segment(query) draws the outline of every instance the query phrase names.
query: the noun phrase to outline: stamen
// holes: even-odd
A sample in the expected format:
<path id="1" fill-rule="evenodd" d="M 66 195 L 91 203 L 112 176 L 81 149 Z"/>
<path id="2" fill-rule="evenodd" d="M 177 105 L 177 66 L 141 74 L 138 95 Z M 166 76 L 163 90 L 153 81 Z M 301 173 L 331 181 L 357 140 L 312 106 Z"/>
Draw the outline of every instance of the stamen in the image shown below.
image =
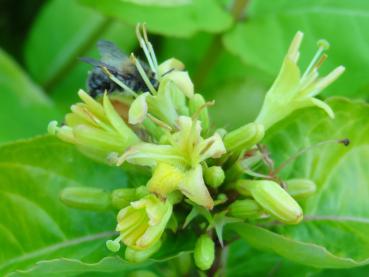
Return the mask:
<path id="1" fill-rule="evenodd" d="M 324 53 L 323 54 L 314 66 L 314 68 L 319 69 L 324 62 L 328 57 L 328 55 Z"/>
<path id="2" fill-rule="evenodd" d="M 210 140 L 203 148 L 200 152 L 200 155 L 204 154 L 209 148 L 210 150 L 210 148 L 215 142 L 215 140 Z"/>
<path id="3" fill-rule="evenodd" d="M 203 110 L 208 107 L 213 106 L 215 104 L 215 100 L 211 100 L 213 101 L 209 101 L 200 106 L 196 112 L 192 115 L 192 120 L 193 122 L 197 121 L 199 116 L 202 111 Z"/>
<path id="4" fill-rule="evenodd" d="M 106 241 L 106 247 L 112 252 L 118 252 L 120 248 L 120 240 L 122 239 L 122 235 L 119 236 L 115 239 L 114 240 L 110 240 Z"/>
<path id="5" fill-rule="evenodd" d="M 136 91 L 135 93 L 131 88 L 130 88 L 113 75 L 105 66 L 101 67 L 104 73 L 114 82 L 119 86 L 125 90 L 123 91 L 125 91 L 134 96 L 137 97 Z"/>
<path id="6" fill-rule="evenodd" d="M 137 24 L 136 29 L 136 35 L 138 39 L 140 46 L 143 50 L 150 67 L 153 72 L 155 73 L 157 72 L 156 69 L 155 65 L 150 53 L 150 48 L 148 44 L 147 43 L 147 37 L 145 28 L 142 26 L 144 37 L 144 39 L 142 36 L 140 30 L 141 24 Z"/>
<path id="7" fill-rule="evenodd" d="M 138 60 L 138 58 L 137 60 L 132 52 L 131 57 L 131 58 L 135 64 L 137 69 L 139 72 L 146 85 L 149 89 L 151 93 L 155 95 L 157 93 L 155 89 L 151 83 L 146 73 Z"/>
<path id="8" fill-rule="evenodd" d="M 155 70 L 152 70 L 156 73 L 157 72 L 158 64 L 154 50 L 154 49 L 151 43 L 148 39 L 146 27 L 146 24 L 143 24 L 142 27 L 143 31 L 144 39 L 148 48 L 149 52 L 155 67 Z"/>
<path id="9" fill-rule="evenodd" d="M 319 40 L 317 43 L 318 47 L 319 47 L 313 58 L 305 71 L 302 77 L 302 80 L 304 80 L 307 75 L 311 72 L 312 68 L 317 66 L 317 65 L 322 63 L 326 58 L 325 56 L 322 60 L 321 58 L 321 54 L 322 55 L 324 51 L 329 49 L 329 43 L 325 40 Z"/>
<path id="10" fill-rule="evenodd" d="M 148 118 L 152 120 L 155 123 L 161 127 L 166 129 L 170 131 L 174 130 L 172 128 L 172 127 L 167 124 L 159 119 L 155 117 L 150 114 L 147 114 Z"/>
<path id="11" fill-rule="evenodd" d="M 59 127 L 58 126 L 58 122 L 54 120 L 55 121 L 51 121 L 48 125 L 48 128 L 47 129 L 49 134 L 52 135 L 56 135 Z"/>

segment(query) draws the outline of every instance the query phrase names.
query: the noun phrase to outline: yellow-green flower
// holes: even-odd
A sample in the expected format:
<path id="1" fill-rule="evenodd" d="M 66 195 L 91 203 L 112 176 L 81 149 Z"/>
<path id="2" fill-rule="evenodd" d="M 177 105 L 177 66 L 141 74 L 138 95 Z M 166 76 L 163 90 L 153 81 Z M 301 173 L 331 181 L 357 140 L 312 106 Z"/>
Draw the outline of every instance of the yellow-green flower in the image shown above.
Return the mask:
<path id="1" fill-rule="evenodd" d="M 119 152 L 123 151 L 128 147 L 140 141 L 134 132 L 129 128 L 121 117 L 116 111 L 110 101 L 107 95 L 104 95 L 102 103 L 98 102 L 81 89 L 78 94 L 82 101 L 70 107 L 72 112 L 65 116 L 65 124 L 58 128 L 56 120 L 49 123 L 48 132 L 64 141 L 78 145 L 81 150 L 87 154 L 97 159 L 106 160 L 107 156 L 110 152 Z"/>
<path id="2" fill-rule="evenodd" d="M 130 206 L 123 209 L 118 213 L 117 219 L 118 223 L 116 229 L 120 234 L 119 239 L 126 245 L 131 248 L 138 250 L 146 249 L 154 245 L 160 238 L 172 214 L 172 204 L 167 200 L 163 201 L 152 194 L 150 194 L 145 197 L 137 201 L 131 202 Z"/>
<path id="3" fill-rule="evenodd" d="M 318 69 L 327 57 L 324 52 L 329 46 L 328 42 L 321 40 L 318 43 L 319 48 L 305 72 L 301 75 L 300 70 L 297 64 L 300 54 L 299 49 L 303 36 L 303 32 L 298 32 L 295 36 L 284 59 L 279 75 L 266 95 L 262 108 L 255 122 L 263 124 L 266 129 L 289 115 L 295 110 L 311 106 L 316 106 L 324 110 L 329 116 L 333 118 L 334 114 L 331 108 L 323 101 L 315 98 L 320 92 L 338 78 L 346 69 L 341 65 L 324 77 L 319 77 Z"/>
<path id="4" fill-rule="evenodd" d="M 204 180 L 202 167 L 200 163 L 210 158 L 220 158 L 226 151 L 225 147 L 219 134 L 217 133 L 207 139 L 201 138 L 201 126 L 199 121 L 186 116 L 180 116 L 177 121 L 177 125 L 178 131 L 172 134 L 168 134 L 166 138 L 167 144 L 160 145 L 148 143 L 141 143 L 131 147 L 118 159 L 118 165 L 125 161 L 142 166 L 148 166 L 154 169 L 153 176 L 148 184 L 150 190 L 155 193 L 164 197 L 174 190 L 178 189 L 186 196 L 194 202 L 210 209 L 213 207 L 214 203 L 206 186 Z"/>

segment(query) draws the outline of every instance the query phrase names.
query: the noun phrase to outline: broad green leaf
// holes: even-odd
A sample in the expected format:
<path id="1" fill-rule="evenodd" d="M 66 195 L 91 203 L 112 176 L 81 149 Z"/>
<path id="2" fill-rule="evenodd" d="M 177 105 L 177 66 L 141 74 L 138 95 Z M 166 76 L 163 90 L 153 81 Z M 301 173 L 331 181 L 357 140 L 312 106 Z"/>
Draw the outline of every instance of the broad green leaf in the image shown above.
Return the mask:
<path id="1" fill-rule="evenodd" d="M 38 86 L 34 84 L 18 65 L 4 52 L 0 48 L 0 127 L 0 142 L 29 137 L 38 134 L 45 132 L 45 127 L 50 119 L 58 117 L 58 115 L 53 104 Z"/>
<path id="2" fill-rule="evenodd" d="M 123 250 L 118 255 L 114 255 L 106 249 L 105 244 L 106 240 L 116 236 L 115 229 L 115 213 L 111 211 L 98 213 L 78 210 L 66 207 L 59 201 L 59 195 L 63 188 L 70 186 L 87 186 L 103 188 L 109 190 L 134 184 L 135 180 L 127 178 L 127 174 L 120 169 L 96 163 L 86 158 L 76 151 L 75 147 L 61 142 L 51 137 L 41 137 L 31 140 L 27 140 L 9 144 L 0 147 L 0 192 L 1 196 L 0 209 L 3 214 L 0 225 L 0 244 L 2 248 L 0 256 L 0 275 L 19 270 L 27 272 L 31 275 L 47 274 L 52 267 L 54 276 L 75 276 L 83 271 L 120 272 L 136 268 L 128 265 L 120 256 Z M 154 261 L 162 261 L 176 256 L 180 253 L 189 251 L 193 248 L 194 236 L 187 234 L 177 234 L 183 238 L 174 240 L 174 235 L 168 234 L 163 244 L 163 248 L 154 257 Z"/>
<path id="3" fill-rule="evenodd" d="M 92 57 L 96 59 L 100 59 L 96 46 L 96 42 L 100 39 L 111 40 L 127 54 L 136 46 L 137 42 L 134 32 L 134 28 L 105 18 L 96 12 L 79 4 L 76 0 L 52 0 L 45 5 L 33 25 L 25 45 L 25 54 L 26 66 L 32 75 L 46 90 L 50 94 L 60 108 L 66 111 L 72 103 L 77 101 L 77 91 L 81 88 L 85 89 L 88 72 L 93 66 L 84 63 L 79 60 L 79 57 L 86 56 Z M 66 13 L 69 17 L 66 21 Z"/>
<path id="4" fill-rule="evenodd" d="M 254 225 L 243 223 L 238 223 L 231 227 L 238 235 L 252 246 L 258 249 L 266 251 L 272 251 L 295 262 L 315 267 L 341 268 L 349 268 L 367 264 L 369 263 L 369 259 L 358 261 L 348 258 L 337 256 L 331 253 L 324 248 L 315 244 L 311 243 L 300 242 L 278 234 Z"/>
<path id="5" fill-rule="evenodd" d="M 249 245 L 243 240 L 238 240 L 229 245 L 229 249 L 227 249 L 227 260 L 225 268 L 225 276 L 239 277 L 248 276 L 273 276 L 277 277 L 290 276 L 298 276 L 300 277 L 313 276 L 323 271 L 320 269 L 309 267 L 294 263 L 273 253 L 257 250 Z"/>
<path id="6" fill-rule="evenodd" d="M 22 270 L 14 272 L 8 275 L 9 277 L 22 276 L 35 276 L 33 277 L 42 276 L 77 276 L 81 274 L 88 274 L 93 272 L 106 273 L 114 273 L 119 272 L 119 274 L 124 274 L 130 271 L 137 269 L 141 269 L 145 267 L 151 263 L 139 264 L 133 264 L 128 262 L 117 256 L 113 257 L 107 257 L 103 258 L 96 263 L 88 263 L 75 259 L 70 259 L 62 258 L 50 260 L 45 260 L 37 262 L 34 266 L 27 270 Z"/>
<path id="7" fill-rule="evenodd" d="M 331 140 L 331 144 L 319 145 L 315 149 L 310 150 L 284 169 L 281 175 L 283 179 L 287 179 L 297 177 L 308 178 L 314 181 L 318 187 L 317 192 L 303 203 L 305 216 L 303 222 L 295 226 L 279 226 L 277 229 L 281 235 L 264 230 L 247 227 L 244 236 L 247 241 L 254 246 L 271 250 L 294 261 L 317 267 L 348 267 L 367 264 L 369 256 L 369 242 L 367 234 L 369 233 L 369 187 L 368 183 L 369 175 L 365 162 L 369 157 L 369 127 L 368 123 L 369 109 L 368 105 L 363 103 L 353 103 L 347 100 L 335 98 L 328 102 L 336 113 L 336 118 L 332 121 L 322 112 L 314 108 L 308 109 L 293 115 L 273 128 L 270 132 L 265 143 L 269 146 L 273 158 L 278 165 L 301 149 L 319 142 Z M 336 140 L 349 137 L 351 143 L 348 147 L 338 144 Z M 260 231 L 260 239 L 250 238 Z M 269 236 L 275 244 L 265 242 Z M 291 252 L 292 247 L 296 247 L 299 252 Z"/>
<path id="8" fill-rule="evenodd" d="M 93 0 L 80 0 L 80 2 L 97 10 L 104 14 L 123 21 L 134 26 L 139 22 L 146 22 L 149 32 L 180 37 L 188 37 L 199 31 L 204 31 L 214 33 L 221 32 L 229 28 L 232 22 L 232 18 L 216 1 L 208 0 L 196 0 L 187 5 L 182 6 L 160 7 L 155 5 L 149 6 L 145 6 L 118 0 L 107 0 L 103 1 Z"/>
<path id="9" fill-rule="evenodd" d="M 369 83 L 367 78 L 369 65 L 367 50 L 369 46 L 369 41 L 365 38 L 369 37 L 369 2 L 357 0 L 350 1 L 340 0 L 314 1 L 306 0 L 299 1 L 287 0 L 266 1 L 254 0 L 250 8 L 247 20 L 240 24 L 225 36 L 223 41 L 227 49 L 241 58 L 245 63 L 253 65 L 275 76 L 279 70 L 282 60 L 295 33 L 299 30 L 305 33 L 301 54 L 301 63 L 304 70 L 316 50 L 316 41 L 324 37 L 332 45 L 328 52 L 328 58 L 321 71 L 325 73 L 339 65 L 344 65 L 347 69 L 343 76 L 326 92 L 331 95 L 343 95 L 358 98 L 360 93 L 364 93 L 368 90 L 363 90 Z"/>

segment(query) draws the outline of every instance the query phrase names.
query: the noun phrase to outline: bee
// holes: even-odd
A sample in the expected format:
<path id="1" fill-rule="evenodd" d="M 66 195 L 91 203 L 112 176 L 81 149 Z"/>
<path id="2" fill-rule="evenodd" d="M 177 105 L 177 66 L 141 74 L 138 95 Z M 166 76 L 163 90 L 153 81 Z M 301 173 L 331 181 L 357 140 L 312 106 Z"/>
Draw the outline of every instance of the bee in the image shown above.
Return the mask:
<path id="1" fill-rule="evenodd" d="M 83 61 L 94 66 L 94 68 L 88 73 L 87 83 L 88 91 L 91 96 L 95 98 L 103 94 L 107 91 L 108 93 L 117 92 L 123 92 L 126 90 L 120 86 L 109 77 L 106 70 L 129 88 L 136 92 L 141 92 L 150 91 L 138 71 L 134 62 L 126 55 L 113 43 L 109 41 L 101 40 L 97 42 L 97 47 L 101 56 L 100 61 L 92 58 L 86 57 L 79 58 Z M 158 82 L 155 78 L 155 75 L 146 63 L 139 61 L 154 88 L 158 88 Z"/>

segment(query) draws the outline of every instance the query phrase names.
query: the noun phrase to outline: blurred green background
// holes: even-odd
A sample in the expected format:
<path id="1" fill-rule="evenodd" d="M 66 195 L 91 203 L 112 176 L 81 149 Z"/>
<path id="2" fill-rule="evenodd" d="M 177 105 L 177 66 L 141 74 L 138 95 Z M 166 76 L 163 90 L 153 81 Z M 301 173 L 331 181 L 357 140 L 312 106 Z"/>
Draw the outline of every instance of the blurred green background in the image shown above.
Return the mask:
<path id="1" fill-rule="evenodd" d="M 228 128 L 237 126 L 254 118 L 261 104 L 264 95 L 277 73 L 283 57 L 294 34 L 299 30 L 306 33 L 302 48 L 301 63 L 303 69 L 316 50 L 316 41 L 323 37 L 331 42 L 331 48 L 328 53 L 329 58 L 322 68 L 323 75 L 342 63 L 348 70 L 323 96 L 340 95 L 355 99 L 368 99 L 369 78 L 369 2 L 357 0 L 351 1 L 342 0 L 308 1 L 279 0 L 275 1 L 258 0 L 248 1 L 185 0 L 167 1 L 109 0 L 105 1 L 89 0 L 28 0 L 18 1 L 2 0 L 0 26 L 0 103 L 0 141 L 8 141 L 44 133 L 47 122 L 53 118 L 61 120 L 62 116 L 77 99 L 76 93 L 79 88 L 85 88 L 87 72 L 91 67 L 78 61 L 78 57 L 87 56 L 98 58 L 95 43 L 101 38 L 113 41 L 127 53 L 133 52 L 142 57 L 134 33 L 134 27 L 137 22 L 146 22 L 160 62 L 174 56 L 184 62 L 194 81 L 196 90 L 217 101 L 212 110 L 215 125 Z"/>

